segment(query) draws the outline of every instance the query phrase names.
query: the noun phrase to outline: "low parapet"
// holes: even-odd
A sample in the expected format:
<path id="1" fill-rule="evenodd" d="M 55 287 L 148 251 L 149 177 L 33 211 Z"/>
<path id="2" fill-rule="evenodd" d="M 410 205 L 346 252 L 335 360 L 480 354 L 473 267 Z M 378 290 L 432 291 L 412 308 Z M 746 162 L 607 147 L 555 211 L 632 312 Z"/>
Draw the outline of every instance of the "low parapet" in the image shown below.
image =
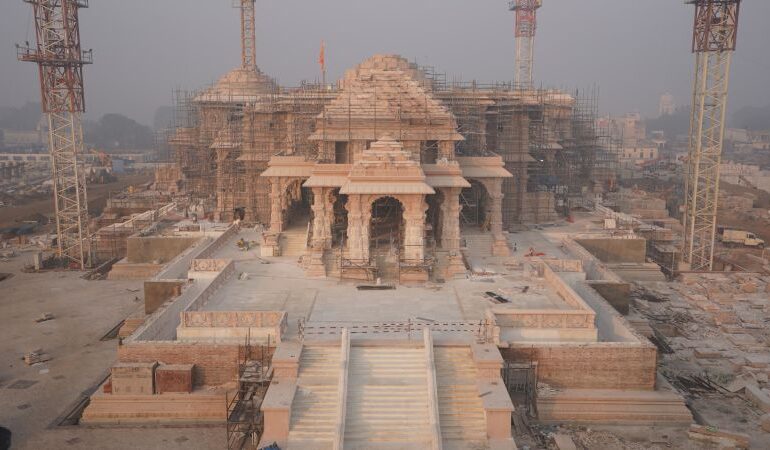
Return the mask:
<path id="1" fill-rule="evenodd" d="M 596 313 L 581 297 L 576 291 L 572 288 L 545 263 L 540 263 L 539 271 L 549 289 L 556 293 L 568 308 L 536 309 L 524 309 L 513 306 L 497 306 L 489 308 L 486 312 L 486 317 L 494 326 L 496 344 L 506 344 L 514 342 L 594 342 L 598 341 L 598 331 L 596 325 Z M 573 269 L 579 266 L 573 264 L 569 267 Z"/>
<path id="2" fill-rule="evenodd" d="M 287 314 L 282 311 L 186 311 L 181 314 L 181 323 L 177 330 L 177 339 L 181 341 L 192 342 L 243 343 L 248 338 L 251 343 L 278 343 L 287 327 Z"/>

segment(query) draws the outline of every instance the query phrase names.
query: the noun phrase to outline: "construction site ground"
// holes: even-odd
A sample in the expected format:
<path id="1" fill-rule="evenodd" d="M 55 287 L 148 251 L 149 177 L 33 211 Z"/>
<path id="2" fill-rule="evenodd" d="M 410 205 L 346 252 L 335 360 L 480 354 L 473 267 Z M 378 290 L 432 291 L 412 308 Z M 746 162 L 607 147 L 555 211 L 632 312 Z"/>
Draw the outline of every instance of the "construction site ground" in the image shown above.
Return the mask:
<path id="1" fill-rule="evenodd" d="M 104 379 L 115 358 L 117 339 L 100 340 L 125 318 L 143 306 L 142 281 L 87 281 L 80 278 L 81 272 L 22 273 L 22 267 L 31 261 L 32 253 L 22 253 L 6 261 L 0 261 L 0 272 L 14 275 L 0 282 L 0 329 L 4 331 L 0 345 L 0 425 L 11 430 L 14 449 L 89 449 L 102 448 L 119 449 L 154 448 L 172 449 L 195 448 L 221 448 L 225 438 L 224 428 L 154 428 L 150 434 L 143 428 L 104 429 L 57 425 L 75 406 L 82 394 L 91 390 Z M 51 357 L 49 361 L 28 366 L 22 359 L 25 354 L 38 349 Z M 35 322 L 45 313 L 51 313 L 54 319 L 43 322 Z"/>
<path id="2" fill-rule="evenodd" d="M 44 216 L 52 216 L 54 207 L 51 193 L 30 198 L 12 201 L 13 205 L 0 208 L 0 228 L 14 226 L 23 221 L 30 220 L 37 220 Z M 121 192 L 130 186 L 138 186 L 152 180 L 152 173 L 144 172 L 128 175 L 121 175 L 116 182 L 101 184 L 94 184 L 88 185 L 88 193 L 89 213 L 92 218 L 99 215 L 105 206 L 110 195 Z"/>

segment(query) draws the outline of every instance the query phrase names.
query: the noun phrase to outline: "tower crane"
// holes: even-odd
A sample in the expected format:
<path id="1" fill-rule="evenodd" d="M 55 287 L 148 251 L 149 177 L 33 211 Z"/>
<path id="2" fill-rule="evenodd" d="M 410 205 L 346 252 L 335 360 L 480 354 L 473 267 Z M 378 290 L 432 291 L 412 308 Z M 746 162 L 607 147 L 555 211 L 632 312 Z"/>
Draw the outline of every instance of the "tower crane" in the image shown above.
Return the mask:
<path id="1" fill-rule="evenodd" d="M 537 11 L 542 5 L 542 0 L 509 0 L 509 10 L 515 12 L 516 19 L 515 26 L 516 48 L 514 82 L 516 87 L 522 89 L 531 89 L 533 84 L 534 39 L 536 34 L 537 16 Z"/>
<path id="2" fill-rule="evenodd" d="M 695 16 L 691 51 L 696 55 L 687 173 L 685 184 L 684 237 L 683 259 L 692 271 L 712 270 L 717 219 L 720 168 L 724 134 L 731 59 L 737 44 L 738 22 L 741 0 L 688 0 L 684 3 L 695 5 Z"/>
<path id="3" fill-rule="evenodd" d="M 83 66 L 92 63 L 92 50 L 81 51 L 79 27 L 79 9 L 88 7 L 88 0 L 22 0 L 32 5 L 36 34 L 36 46 L 17 46 L 18 60 L 37 63 L 42 97 L 42 109 L 48 120 L 49 151 L 51 155 L 58 255 L 59 259 L 83 270 L 89 262 L 90 241 L 88 227 L 87 197 L 85 176 L 79 170 L 77 156 L 83 152 L 82 114 L 85 110 L 85 101 L 83 77 Z"/>

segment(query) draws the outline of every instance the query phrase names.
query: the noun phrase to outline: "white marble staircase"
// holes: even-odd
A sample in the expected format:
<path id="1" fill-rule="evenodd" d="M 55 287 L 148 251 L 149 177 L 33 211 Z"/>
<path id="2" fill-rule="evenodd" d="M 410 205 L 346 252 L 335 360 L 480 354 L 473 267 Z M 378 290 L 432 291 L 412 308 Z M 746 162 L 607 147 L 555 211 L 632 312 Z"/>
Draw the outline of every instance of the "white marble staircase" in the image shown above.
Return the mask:
<path id="1" fill-rule="evenodd" d="M 289 448 L 321 450 L 332 449 L 335 436 L 335 425 L 338 414 L 338 390 L 340 363 L 340 347 L 305 346 L 302 351 L 299 366 L 299 375 L 297 381 L 297 390 L 292 403 L 289 433 Z"/>
<path id="2" fill-rule="evenodd" d="M 346 450 L 413 448 L 430 448 L 431 438 L 429 411 L 429 398 L 425 349 L 408 347 L 351 347 L 350 355 L 344 446 Z"/>
<path id="3" fill-rule="evenodd" d="M 469 347 L 442 347 L 436 346 L 434 350 L 434 361 L 436 372 L 437 389 L 439 408 L 439 419 L 444 450 L 453 449 L 487 449 L 486 420 L 482 400 L 479 396 L 476 382 L 478 377 L 471 351 Z"/>

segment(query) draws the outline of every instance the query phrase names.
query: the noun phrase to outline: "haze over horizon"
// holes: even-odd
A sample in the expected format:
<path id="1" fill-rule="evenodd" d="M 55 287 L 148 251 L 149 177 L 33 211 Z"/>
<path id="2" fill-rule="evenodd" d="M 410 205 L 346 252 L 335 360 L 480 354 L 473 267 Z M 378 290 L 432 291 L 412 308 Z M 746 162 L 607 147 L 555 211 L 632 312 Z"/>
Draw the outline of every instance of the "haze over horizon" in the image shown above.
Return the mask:
<path id="1" fill-rule="evenodd" d="M 261 70 L 288 87 L 304 79 L 320 79 L 317 58 L 321 39 L 327 42 L 328 81 L 334 80 L 367 57 L 377 53 L 395 53 L 445 72 L 451 80 L 507 81 L 512 78 L 514 59 L 513 15 L 504 1 L 430 0 L 417 1 L 393 0 L 376 4 L 352 0 L 329 0 L 325 2 L 271 2 L 257 0 L 257 59 Z M 601 114 L 638 111 L 647 116 L 656 116 L 659 95 L 671 91 L 679 106 L 689 106 L 694 58 L 690 52 L 693 7 L 679 0 L 546 0 L 538 15 L 538 33 L 535 46 L 535 78 L 538 84 L 569 89 L 599 87 Z M 239 16 L 229 0 L 131 0 L 98 0 L 80 12 L 83 48 L 94 48 L 95 63 L 85 69 L 88 118 L 93 120 L 106 113 L 119 113 L 149 125 L 157 107 L 170 104 L 173 88 L 199 89 L 240 64 Z M 770 67 L 767 46 L 770 36 L 763 19 L 770 17 L 770 2 L 746 1 L 742 6 L 738 46 L 731 75 L 730 112 L 742 107 L 770 105 L 770 92 L 766 82 Z M 35 40 L 30 6 L 20 0 L 6 0 L 0 7 L 0 107 L 41 101 L 35 65 L 16 61 L 15 43 Z"/>

